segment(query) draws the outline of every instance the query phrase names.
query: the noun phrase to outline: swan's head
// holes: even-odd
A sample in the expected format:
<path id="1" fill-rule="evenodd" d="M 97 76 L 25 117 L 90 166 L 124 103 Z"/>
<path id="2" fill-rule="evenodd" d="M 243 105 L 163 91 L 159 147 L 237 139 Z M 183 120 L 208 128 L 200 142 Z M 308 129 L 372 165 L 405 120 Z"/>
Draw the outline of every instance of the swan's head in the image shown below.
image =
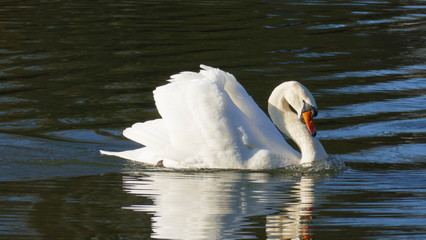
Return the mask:
<path id="1" fill-rule="evenodd" d="M 307 88 L 298 82 L 294 81 L 286 82 L 285 91 L 285 98 L 291 106 L 297 113 L 299 119 L 306 125 L 309 132 L 312 136 L 316 136 L 316 132 L 313 121 L 314 117 L 316 117 L 318 113 L 318 109 L 315 101 L 312 95 Z"/>

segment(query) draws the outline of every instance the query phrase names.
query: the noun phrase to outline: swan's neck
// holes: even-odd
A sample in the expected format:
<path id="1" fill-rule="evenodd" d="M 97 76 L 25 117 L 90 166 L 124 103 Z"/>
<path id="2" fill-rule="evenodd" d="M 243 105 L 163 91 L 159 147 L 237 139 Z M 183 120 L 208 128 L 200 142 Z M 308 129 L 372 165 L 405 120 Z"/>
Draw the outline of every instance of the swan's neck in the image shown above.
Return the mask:
<path id="1" fill-rule="evenodd" d="M 309 134 L 307 128 L 299 119 L 296 113 L 291 110 L 288 102 L 285 97 L 286 91 L 285 86 L 280 85 L 272 93 L 268 101 L 268 111 L 271 119 L 281 132 L 290 137 L 298 146 L 301 152 L 301 156 L 300 163 L 304 165 L 308 165 L 318 160 L 323 160 L 327 158 L 327 154 L 319 140 Z"/>

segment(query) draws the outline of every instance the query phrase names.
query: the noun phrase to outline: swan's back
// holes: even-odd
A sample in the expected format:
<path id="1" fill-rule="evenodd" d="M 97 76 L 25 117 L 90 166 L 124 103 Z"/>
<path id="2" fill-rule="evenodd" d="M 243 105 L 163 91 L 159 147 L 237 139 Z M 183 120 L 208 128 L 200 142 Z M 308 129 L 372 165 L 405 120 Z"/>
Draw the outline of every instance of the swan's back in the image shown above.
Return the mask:
<path id="1" fill-rule="evenodd" d="M 168 84 L 158 87 L 154 92 L 154 97 L 157 108 L 162 118 L 144 123 L 138 123 L 124 131 L 125 136 L 147 147 L 138 150 L 128 151 L 126 156 L 120 156 L 152 164 L 162 160 L 165 167 L 206 168 L 270 168 L 281 167 L 296 162 L 301 156 L 287 144 L 282 136 L 269 119 L 232 75 L 221 70 L 201 65 L 202 69 L 199 73 L 191 72 L 184 72 L 172 76 Z"/>

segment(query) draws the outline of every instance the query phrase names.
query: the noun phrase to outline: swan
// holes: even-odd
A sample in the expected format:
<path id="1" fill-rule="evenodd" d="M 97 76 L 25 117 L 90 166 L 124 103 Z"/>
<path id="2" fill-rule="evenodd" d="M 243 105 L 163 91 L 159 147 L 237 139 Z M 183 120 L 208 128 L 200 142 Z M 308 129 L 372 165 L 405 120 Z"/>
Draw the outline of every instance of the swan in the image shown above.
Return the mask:
<path id="1" fill-rule="evenodd" d="M 171 76 L 168 84 L 158 87 L 153 91 L 155 103 L 161 118 L 144 122 L 136 123 L 123 131 L 123 135 L 129 139 L 145 146 L 137 149 L 118 152 L 101 151 L 101 154 L 110 155 L 161 167 L 182 168 L 263 169 L 281 168 L 293 165 L 300 166 L 310 166 L 316 161 L 328 159 L 327 154 L 319 140 L 315 137 L 316 131 L 312 120 L 318 113 L 317 105 L 311 93 L 301 84 L 295 81 L 284 82 L 274 89 L 268 100 L 268 111 L 271 119 L 264 113 L 233 75 L 216 68 L 200 65 L 201 69 L 199 73 L 193 72 L 183 72 Z M 291 147 L 286 141 L 280 131 L 292 139 L 300 149 L 300 153 Z"/>

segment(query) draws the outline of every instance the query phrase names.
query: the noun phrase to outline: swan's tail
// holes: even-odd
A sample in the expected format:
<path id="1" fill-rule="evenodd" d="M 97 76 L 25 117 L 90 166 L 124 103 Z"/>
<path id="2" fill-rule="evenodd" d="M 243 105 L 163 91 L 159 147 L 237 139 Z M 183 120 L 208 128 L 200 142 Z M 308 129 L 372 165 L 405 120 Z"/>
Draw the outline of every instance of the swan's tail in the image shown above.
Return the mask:
<path id="1" fill-rule="evenodd" d="M 170 139 L 167 132 L 162 119 L 156 119 L 154 120 L 148 121 L 141 123 L 135 123 L 132 127 L 128 128 L 123 131 L 123 135 L 129 139 L 139 143 L 152 149 L 158 150 L 163 149 L 170 144 Z"/>
<path id="2" fill-rule="evenodd" d="M 101 150 L 100 153 L 105 155 L 116 156 L 127 159 L 147 163 L 152 165 L 156 165 L 159 161 L 163 159 L 164 150 L 170 146 L 170 140 L 166 130 L 162 119 L 157 119 L 141 123 L 136 123 L 131 127 L 124 130 L 123 135 L 128 138 L 147 147 L 145 147 L 133 150 L 119 152 L 115 152 L 105 151 Z"/>

